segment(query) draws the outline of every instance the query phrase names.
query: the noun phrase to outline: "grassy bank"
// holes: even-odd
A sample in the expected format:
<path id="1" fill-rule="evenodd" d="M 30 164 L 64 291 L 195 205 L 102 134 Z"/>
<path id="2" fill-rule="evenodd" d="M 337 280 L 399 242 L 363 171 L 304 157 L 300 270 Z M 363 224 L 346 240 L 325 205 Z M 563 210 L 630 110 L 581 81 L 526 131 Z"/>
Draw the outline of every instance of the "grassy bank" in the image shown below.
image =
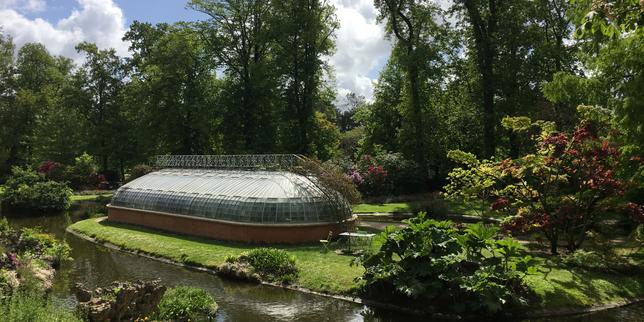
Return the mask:
<path id="1" fill-rule="evenodd" d="M 166 233 L 128 225 L 114 224 L 103 221 L 99 218 L 80 221 L 70 226 L 69 229 L 104 242 L 108 242 L 128 250 L 137 251 L 187 264 L 215 269 L 224 263 L 227 256 L 237 255 L 254 247 L 249 245 L 221 242 Z M 338 255 L 333 252 L 321 253 L 321 245 L 309 245 L 305 246 L 279 246 L 275 247 L 287 250 L 297 258 L 297 264 L 300 270 L 300 276 L 295 284 L 315 291 L 338 294 L 346 294 L 352 292 L 355 287 L 354 278 L 362 275 L 363 269 L 357 266 L 350 266 L 351 257 Z"/>
<path id="2" fill-rule="evenodd" d="M 353 212 L 357 214 L 366 213 L 400 213 L 415 212 L 416 209 L 422 208 L 422 200 L 410 200 L 412 201 L 385 203 L 364 203 L 353 205 Z M 473 216 L 490 215 L 490 212 L 487 210 L 489 206 L 480 201 L 474 202 L 451 201 L 443 201 L 448 212 L 456 214 Z"/>
<path id="3" fill-rule="evenodd" d="M 82 201 L 94 201 L 98 200 L 102 198 L 111 198 L 113 194 L 111 193 L 106 193 L 104 194 L 73 194 L 70 200 L 73 202 Z"/>
<path id="4" fill-rule="evenodd" d="M 527 278 L 528 285 L 534 290 L 538 297 L 538 307 L 546 309 L 572 309 L 622 301 L 628 299 L 644 296 L 644 277 L 636 274 L 630 275 L 607 274 L 577 269 L 571 270 L 558 263 L 545 258 L 538 258 L 538 273 Z M 69 229 L 104 242 L 108 242 L 129 250 L 140 251 L 156 256 L 197 266 L 215 268 L 223 263 L 227 255 L 236 255 L 253 247 L 248 245 L 220 242 L 165 233 L 129 225 L 113 224 L 95 219 L 89 219 L 72 224 Z M 316 291 L 338 294 L 347 294 L 355 290 L 354 278 L 362 274 L 363 268 L 350 265 L 351 257 L 338 255 L 332 252 L 322 253 L 319 245 L 309 246 L 277 246 L 296 256 L 300 274 L 297 285 Z"/>
<path id="5" fill-rule="evenodd" d="M 409 202 L 402 202 L 400 203 L 384 203 L 380 204 L 372 203 L 367 203 L 357 204 L 353 206 L 353 213 L 383 213 L 406 212 L 412 212 L 412 204 Z"/>

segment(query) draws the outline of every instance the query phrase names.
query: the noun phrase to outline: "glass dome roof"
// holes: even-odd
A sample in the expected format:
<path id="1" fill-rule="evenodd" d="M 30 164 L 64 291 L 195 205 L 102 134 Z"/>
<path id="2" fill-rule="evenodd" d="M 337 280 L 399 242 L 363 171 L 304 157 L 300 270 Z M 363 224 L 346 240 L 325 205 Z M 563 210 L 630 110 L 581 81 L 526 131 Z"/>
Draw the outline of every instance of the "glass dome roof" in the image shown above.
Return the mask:
<path id="1" fill-rule="evenodd" d="M 326 189 L 317 183 L 317 179 L 285 171 L 214 169 L 180 169 L 172 168 L 153 172 L 127 183 L 117 190 L 111 202 L 111 206 L 198 217 L 231 222 L 267 224 L 302 224 L 338 222 L 351 217 L 351 208 L 347 201 L 336 192 Z"/>

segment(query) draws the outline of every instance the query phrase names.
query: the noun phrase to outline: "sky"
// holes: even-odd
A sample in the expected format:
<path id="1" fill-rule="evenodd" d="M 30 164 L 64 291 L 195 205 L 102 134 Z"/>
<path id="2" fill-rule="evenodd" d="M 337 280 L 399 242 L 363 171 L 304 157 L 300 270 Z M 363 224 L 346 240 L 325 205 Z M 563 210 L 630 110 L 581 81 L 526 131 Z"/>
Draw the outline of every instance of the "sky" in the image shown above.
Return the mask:
<path id="1" fill-rule="evenodd" d="M 44 44 L 52 54 L 70 57 L 80 62 L 81 58 L 73 47 L 82 40 L 96 43 L 99 48 L 115 48 L 118 54 L 126 56 L 128 45 L 121 40 L 129 25 L 135 20 L 153 23 L 202 20 L 208 17 L 204 14 L 185 8 L 187 0 L 0 0 L 0 27 L 4 33 L 12 36 L 15 44 L 19 47 L 30 42 L 39 42 Z M 376 22 L 376 13 L 372 0 L 329 0 L 336 8 L 336 15 L 341 25 L 336 32 L 336 52 L 328 60 L 333 67 L 338 97 L 344 97 L 347 93 L 354 92 L 369 100 L 373 99 L 373 86 L 390 53 L 391 43 L 385 39 L 384 27 Z"/>

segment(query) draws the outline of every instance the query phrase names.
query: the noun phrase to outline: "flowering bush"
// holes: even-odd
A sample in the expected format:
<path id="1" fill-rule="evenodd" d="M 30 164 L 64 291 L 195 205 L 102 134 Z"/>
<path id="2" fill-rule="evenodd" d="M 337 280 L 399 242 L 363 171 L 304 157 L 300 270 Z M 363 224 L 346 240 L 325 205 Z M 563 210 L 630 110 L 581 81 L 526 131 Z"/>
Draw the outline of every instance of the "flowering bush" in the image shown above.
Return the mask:
<path id="1" fill-rule="evenodd" d="M 422 185 L 422 180 L 423 176 L 418 173 L 419 168 L 415 162 L 406 159 L 399 153 L 389 153 L 385 151 L 378 151 L 375 155 L 365 154 L 357 163 L 355 167 L 349 170 L 348 175 L 364 194 L 372 196 L 384 195 L 392 193 L 398 194 L 416 192 Z"/>
<path id="2" fill-rule="evenodd" d="M 473 155 L 461 152 L 449 153 L 451 158 L 466 165 L 466 169 L 457 168 L 449 174 L 449 183 L 446 187 L 446 194 L 450 197 L 460 196 L 481 197 L 492 201 L 489 209 L 509 215 L 504 222 L 506 230 L 518 232 L 538 231 L 544 234 L 550 243 L 552 253 L 557 253 L 559 242 L 565 240 L 567 250 L 572 251 L 578 249 L 586 237 L 587 231 L 597 224 L 608 210 L 620 210 L 624 208 L 619 197 L 624 193 L 628 183 L 617 178 L 615 170 L 621 167 L 621 161 L 618 144 L 600 136 L 596 124 L 590 121 L 582 121 L 572 136 L 562 133 L 544 131 L 537 141 L 535 153 L 515 159 L 507 159 L 499 161 L 477 160 Z M 641 206 L 629 203 L 626 208 L 633 218 L 641 218 Z"/>
<path id="3" fill-rule="evenodd" d="M 378 195 L 385 194 L 388 190 L 385 185 L 386 184 L 385 180 L 388 174 L 382 165 L 378 164 L 377 160 L 370 155 L 364 155 L 357 164 L 357 169 L 351 169 L 348 175 L 364 195 Z"/>
<path id="4" fill-rule="evenodd" d="M 37 170 L 38 173 L 44 175 L 48 179 L 56 181 L 64 181 L 64 172 L 65 168 L 63 164 L 53 161 L 43 161 L 39 166 Z"/>

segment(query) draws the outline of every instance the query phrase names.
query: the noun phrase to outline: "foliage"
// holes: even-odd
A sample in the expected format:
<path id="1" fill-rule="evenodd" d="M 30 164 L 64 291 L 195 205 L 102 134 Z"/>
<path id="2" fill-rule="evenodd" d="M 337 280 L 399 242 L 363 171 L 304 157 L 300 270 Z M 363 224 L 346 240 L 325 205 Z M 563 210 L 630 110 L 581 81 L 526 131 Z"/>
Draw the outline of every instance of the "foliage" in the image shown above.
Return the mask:
<path id="1" fill-rule="evenodd" d="M 74 163 L 66 168 L 65 175 L 66 180 L 70 182 L 71 186 L 78 190 L 92 187 L 97 184 L 96 180 L 98 169 L 98 165 L 92 156 L 85 152 L 74 159 Z"/>
<path id="2" fill-rule="evenodd" d="M 583 250 L 579 249 L 567 255 L 563 259 L 563 263 L 569 267 L 578 268 L 594 271 L 608 273 L 626 273 L 634 271 L 638 272 L 634 265 L 629 262 L 627 258 L 611 253 L 603 253 L 591 250 L 592 251 Z"/>
<path id="3" fill-rule="evenodd" d="M 639 1 L 635 0 L 612 1 L 606 0 L 593 1 L 589 0 L 571 0 L 576 5 L 573 12 L 574 23 L 578 26 L 575 32 L 575 36 L 599 39 L 607 38 L 609 39 L 618 38 L 621 34 L 640 31 L 644 20 L 644 13 L 642 13 L 642 5 Z"/>
<path id="4" fill-rule="evenodd" d="M 272 248 L 257 248 L 250 251 L 243 253 L 237 257 L 230 257 L 225 261 L 232 263 L 248 263 L 251 267 L 254 273 L 259 274 L 262 279 L 273 282 L 290 283 L 294 282 L 297 278 L 298 274 L 298 270 L 295 257 L 284 250 Z"/>
<path id="5" fill-rule="evenodd" d="M 158 319 L 165 321 L 173 321 L 178 320 L 185 321 L 209 319 L 213 317 L 217 310 L 218 306 L 212 296 L 202 289 L 198 288 L 183 286 L 179 286 L 166 291 L 159 304 L 158 310 Z"/>
<path id="6" fill-rule="evenodd" d="M 473 155 L 462 152 L 451 152 L 450 157 L 464 164 L 466 168 L 456 168 L 449 175 L 450 183 L 445 187 L 447 196 L 451 198 L 461 197 L 474 199 L 493 200 L 489 209 L 508 215 L 504 227 L 513 231 L 527 232 L 536 230 L 542 232 L 550 242 L 552 253 L 557 253 L 558 245 L 561 240 L 565 240 L 567 249 L 573 251 L 579 248 L 586 236 L 586 232 L 597 224 L 608 209 L 619 209 L 617 197 L 622 195 L 628 183 L 618 178 L 615 169 L 619 168 L 622 160 L 618 151 L 619 146 L 601 133 L 596 123 L 589 121 L 582 121 L 571 138 L 566 133 L 552 132 L 550 128 L 542 124 L 543 134 L 536 139 L 535 152 L 516 159 L 505 159 L 501 161 L 487 160 L 479 161 Z"/>
<path id="7" fill-rule="evenodd" d="M 318 160 L 306 158 L 308 159 L 301 160 L 292 171 L 308 176 L 313 175 L 321 184 L 327 193 L 334 194 L 338 193 L 350 203 L 356 203 L 360 201 L 361 196 L 355 185 L 350 178 L 345 175 L 342 171 L 332 164 L 327 162 L 321 164 Z M 342 202 L 335 197 L 331 199 Z M 339 204 L 337 206 L 343 206 L 345 205 Z"/>
<path id="8" fill-rule="evenodd" d="M 363 193 L 370 196 L 381 196 L 389 194 L 400 194 L 417 192 L 424 188 L 424 180 L 420 168 L 416 162 L 407 159 L 400 153 L 392 153 L 376 149 L 374 155 L 368 154 L 364 154 L 352 168 L 348 172 L 350 177 Z"/>
<path id="9" fill-rule="evenodd" d="M 67 209 L 70 205 L 70 199 L 72 192 L 65 184 L 52 181 L 48 181 L 42 176 L 31 170 L 14 167 L 12 171 L 12 175 L 7 181 L 5 185 L 5 190 L 2 196 L 2 201 L 12 207 L 23 209 L 33 209 L 49 211 L 57 211 Z"/>
<path id="10" fill-rule="evenodd" d="M 387 294 L 394 294 L 394 300 L 421 308 L 429 311 L 478 312 L 494 313 L 510 306 L 525 304 L 526 290 L 522 280 L 527 274 L 535 272 L 531 256 L 519 256 L 522 248 L 518 242 L 508 238 L 496 241 L 497 228 L 479 223 L 460 231 L 451 221 L 437 221 L 426 218 L 423 212 L 416 217 L 407 221 L 408 227 L 398 230 L 386 230 L 381 236 L 384 240 L 379 252 L 365 255 L 359 260 L 366 269 L 362 278 L 365 292 L 374 296 L 383 296 Z"/>
<path id="11" fill-rule="evenodd" d="M 40 291 L 33 290 L 17 291 L 10 296 L 0 300 L 0 315 L 5 321 L 26 322 L 67 322 L 84 321 L 65 306 L 55 302 Z"/>
<path id="12" fill-rule="evenodd" d="M 64 180 L 64 173 L 65 169 L 63 164 L 53 161 L 42 161 L 37 170 L 38 173 L 44 175 L 47 179 L 55 181 L 59 181 L 59 182 Z"/>
<path id="13" fill-rule="evenodd" d="M 383 166 L 378 164 L 376 160 L 370 155 L 364 155 L 357 164 L 357 169 L 353 169 L 349 174 L 350 177 L 365 195 L 373 196 L 374 195 L 385 195 L 390 191 L 388 186 L 386 184 L 386 179 L 388 173 Z"/>
<path id="14" fill-rule="evenodd" d="M 127 181 L 131 181 L 142 176 L 147 174 L 153 171 L 152 167 L 146 164 L 138 164 L 131 168 L 128 175 L 127 180 Z"/>
<path id="15" fill-rule="evenodd" d="M 50 261 L 52 266 L 55 268 L 59 267 L 62 262 L 71 260 L 71 247 L 64 241 L 58 241 L 52 234 L 44 233 L 40 228 L 22 228 L 17 239 L 18 239 L 17 250 L 21 252 L 27 252 L 33 255 Z"/>

